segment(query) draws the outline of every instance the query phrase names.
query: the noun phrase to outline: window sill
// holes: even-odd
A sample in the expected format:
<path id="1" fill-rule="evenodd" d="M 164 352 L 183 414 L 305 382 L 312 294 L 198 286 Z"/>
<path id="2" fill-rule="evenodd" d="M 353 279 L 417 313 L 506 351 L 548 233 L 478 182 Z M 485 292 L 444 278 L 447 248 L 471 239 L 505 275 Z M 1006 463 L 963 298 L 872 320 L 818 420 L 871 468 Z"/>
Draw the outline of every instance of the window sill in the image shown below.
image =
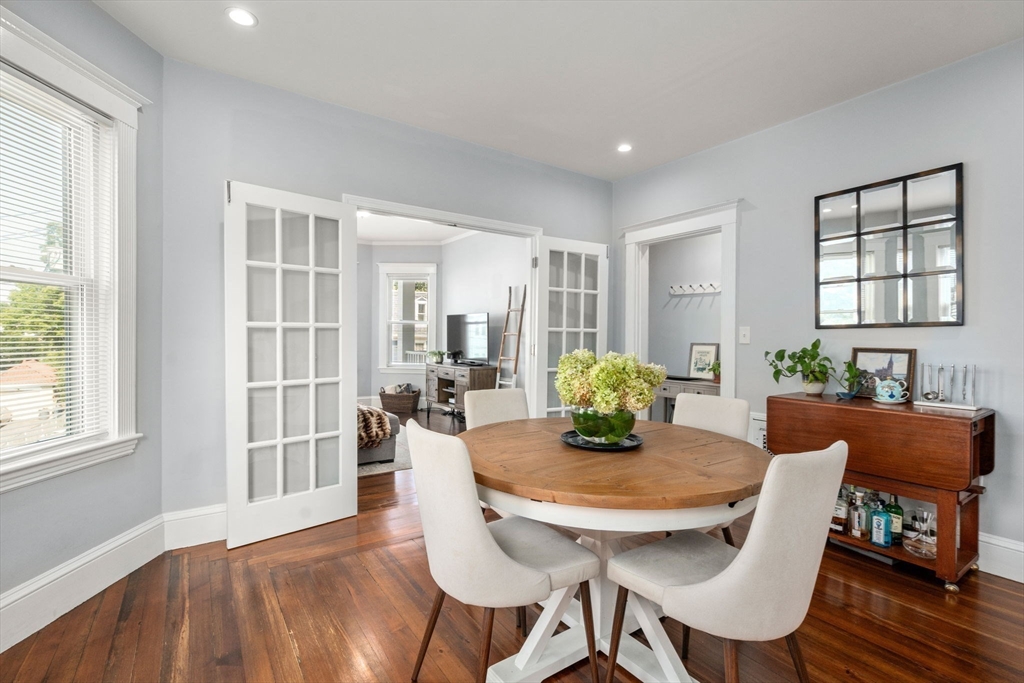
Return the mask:
<path id="1" fill-rule="evenodd" d="M 403 366 L 397 366 L 379 367 L 378 371 L 383 374 L 417 374 L 425 372 L 426 368 L 425 364 L 410 364 Z"/>
<path id="2" fill-rule="evenodd" d="M 30 454 L 0 464 L 0 494 L 114 459 L 129 455 L 134 451 L 142 434 L 82 444 L 74 444 L 63 447 Z"/>

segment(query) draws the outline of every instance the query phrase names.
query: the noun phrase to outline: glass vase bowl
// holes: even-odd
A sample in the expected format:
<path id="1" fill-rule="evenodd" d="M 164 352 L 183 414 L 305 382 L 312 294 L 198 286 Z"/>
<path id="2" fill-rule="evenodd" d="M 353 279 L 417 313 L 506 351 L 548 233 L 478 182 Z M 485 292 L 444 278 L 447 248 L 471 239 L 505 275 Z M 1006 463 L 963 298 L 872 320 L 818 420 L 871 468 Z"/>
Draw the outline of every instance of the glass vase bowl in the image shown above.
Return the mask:
<path id="1" fill-rule="evenodd" d="M 572 423 L 577 433 L 586 440 L 593 443 L 612 444 L 617 443 L 629 435 L 635 423 L 635 414 L 626 410 L 622 410 L 611 413 L 603 413 L 591 408 L 573 408 L 571 412 Z"/>

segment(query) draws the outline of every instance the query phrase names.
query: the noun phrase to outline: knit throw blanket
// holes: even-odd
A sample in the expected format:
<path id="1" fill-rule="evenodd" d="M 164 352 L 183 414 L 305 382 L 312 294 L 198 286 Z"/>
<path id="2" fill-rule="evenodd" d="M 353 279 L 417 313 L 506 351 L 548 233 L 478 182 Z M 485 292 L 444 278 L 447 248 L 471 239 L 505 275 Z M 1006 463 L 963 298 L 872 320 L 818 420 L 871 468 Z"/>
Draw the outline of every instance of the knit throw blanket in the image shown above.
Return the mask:
<path id="1" fill-rule="evenodd" d="M 379 408 L 357 404 L 358 436 L 357 444 L 359 449 L 370 449 L 379 447 L 382 441 L 390 438 L 391 434 L 390 422 L 385 411 Z"/>

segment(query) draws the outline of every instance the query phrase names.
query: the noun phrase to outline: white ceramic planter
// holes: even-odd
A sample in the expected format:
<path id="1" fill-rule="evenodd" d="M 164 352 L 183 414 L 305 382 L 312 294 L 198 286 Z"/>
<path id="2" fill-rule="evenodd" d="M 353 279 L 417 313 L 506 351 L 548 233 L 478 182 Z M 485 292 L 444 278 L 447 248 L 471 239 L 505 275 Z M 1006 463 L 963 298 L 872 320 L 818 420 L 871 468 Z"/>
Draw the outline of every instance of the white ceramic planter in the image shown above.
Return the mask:
<path id="1" fill-rule="evenodd" d="M 813 382 L 803 381 L 803 389 L 807 395 L 821 395 L 824 391 L 827 383 L 819 382 Z"/>

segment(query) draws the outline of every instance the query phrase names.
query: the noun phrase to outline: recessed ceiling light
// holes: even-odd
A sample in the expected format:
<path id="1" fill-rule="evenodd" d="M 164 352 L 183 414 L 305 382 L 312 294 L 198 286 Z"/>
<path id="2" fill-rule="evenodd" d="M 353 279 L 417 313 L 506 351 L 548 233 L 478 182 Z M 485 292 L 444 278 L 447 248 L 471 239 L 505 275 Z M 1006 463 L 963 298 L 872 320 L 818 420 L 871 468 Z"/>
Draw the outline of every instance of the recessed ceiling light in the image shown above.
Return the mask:
<path id="1" fill-rule="evenodd" d="M 370 214 L 370 212 L 365 210 L 358 210 L 357 212 L 357 216 L 360 217 L 368 217 Z"/>
<path id="2" fill-rule="evenodd" d="M 258 24 L 258 20 L 254 14 L 242 8 L 228 8 L 226 12 L 230 19 L 241 26 L 250 27 L 256 26 Z"/>
<path id="3" fill-rule="evenodd" d="M 619 152 L 628 152 L 632 150 L 632 146 L 628 143 L 624 143 L 619 145 L 617 149 L 618 149 Z"/>
<path id="4" fill-rule="evenodd" d="M 830 208 L 825 208 L 821 210 L 824 213 L 830 212 L 833 210 Z"/>

